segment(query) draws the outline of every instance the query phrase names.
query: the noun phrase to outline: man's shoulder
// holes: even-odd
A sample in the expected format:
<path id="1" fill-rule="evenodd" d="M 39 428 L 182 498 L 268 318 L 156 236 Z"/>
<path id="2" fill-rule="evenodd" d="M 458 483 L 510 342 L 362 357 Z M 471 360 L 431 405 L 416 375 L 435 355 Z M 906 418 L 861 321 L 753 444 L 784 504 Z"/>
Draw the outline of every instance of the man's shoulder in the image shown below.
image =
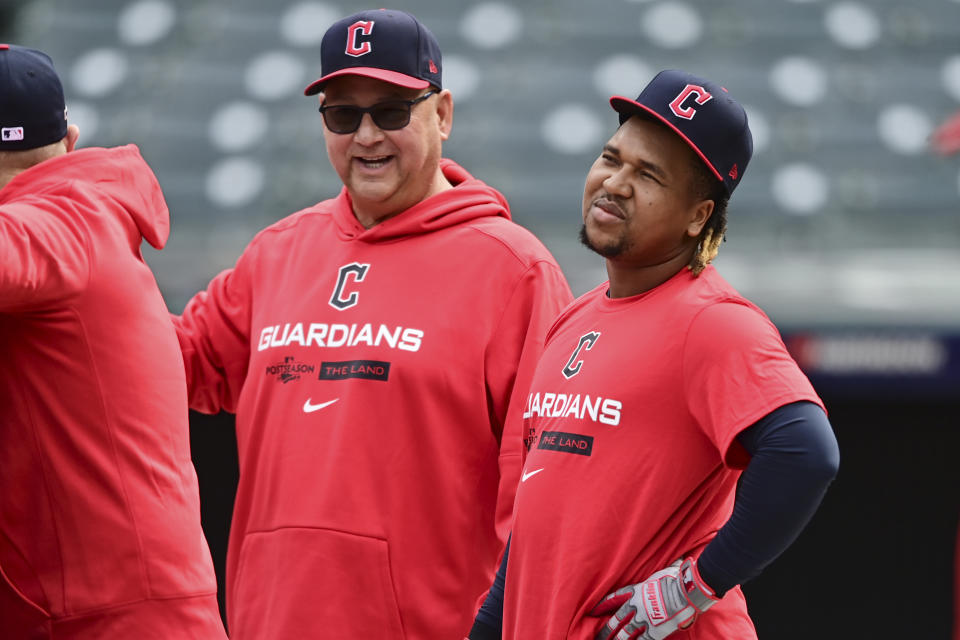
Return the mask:
<path id="1" fill-rule="evenodd" d="M 496 252 L 500 251 L 511 254 L 524 265 L 529 266 L 536 262 L 543 261 L 556 265 L 556 260 L 547 248 L 531 231 L 507 218 L 490 216 L 476 219 L 464 224 L 463 227 L 473 233 L 478 238 L 478 242 L 488 245 L 490 251 Z"/>
<path id="2" fill-rule="evenodd" d="M 298 241 L 303 238 L 305 233 L 326 229 L 327 226 L 333 223 L 333 211 L 332 200 L 326 200 L 288 215 L 262 229 L 254 237 L 250 244 L 251 247 L 265 243 Z"/>
<path id="3" fill-rule="evenodd" d="M 762 309 L 742 294 L 715 269 L 711 266 L 698 277 L 694 278 L 694 286 L 692 292 L 691 301 L 694 305 L 704 310 L 709 308 L 716 307 L 723 309 L 738 308 L 765 318 L 766 316 Z"/>
<path id="4" fill-rule="evenodd" d="M 604 281 L 593 289 L 577 297 L 561 310 L 548 331 L 547 340 L 551 340 L 557 333 L 570 329 L 577 331 L 591 327 L 594 321 L 602 315 L 598 308 L 597 300 L 605 297 L 610 282 Z"/>
<path id="5" fill-rule="evenodd" d="M 722 342 L 727 346 L 752 344 L 766 339 L 772 335 L 780 336 L 778 330 L 763 309 L 743 295 L 715 271 L 705 272 L 696 281 L 695 291 L 687 299 L 689 332 L 693 335 L 713 336 L 723 335 L 726 339 Z"/>
<path id="6" fill-rule="evenodd" d="M 651 298 L 651 305 L 672 308 L 672 314 L 677 317 L 684 316 L 692 317 L 714 305 L 727 303 L 755 306 L 710 265 L 700 275 L 694 275 L 686 266 L 669 280 L 659 287 L 661 294 Z"/>

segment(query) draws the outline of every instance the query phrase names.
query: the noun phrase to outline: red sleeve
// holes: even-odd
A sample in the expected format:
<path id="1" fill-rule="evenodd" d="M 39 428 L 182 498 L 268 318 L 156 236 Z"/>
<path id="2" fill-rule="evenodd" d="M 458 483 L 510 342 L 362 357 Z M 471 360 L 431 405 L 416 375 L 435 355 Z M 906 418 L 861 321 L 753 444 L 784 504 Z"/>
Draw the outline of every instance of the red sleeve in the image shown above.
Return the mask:
<path id="1" fill-rule="evenodd" d="M 522 414 L 526 396 L 538 359 L 542 352 L 546 333 L 558 314 L 572 299 L 571 291 L 559 268 L 552 262 L 538 261 L 525 272 L 506 305 L 491 343 L 486 352 L 485 367 L 488 394 L 493 419 L 502 427 L 499 460 L 500 480 L 496 511 L 497 534 L 505 545 L 511 524 L 513 501 L 521 470 L 523 445 Z"/>
<path id="2" fill-rule="evenodd" d="M 235 413 L 240 392 L 245 379 L 249 362 L 250 328 L 250 283 L 243 266 L 244 256 L 240 260 L 235 268 L 223 271 L 212 280 L 207 289 L 196 294 L 187 304 L 182 315 L 173 317 L 185 364 L 190 408 L 205 413 L 214 413 L 224 410 Z"/>
<path id="3" fill-rule="evenodd" d="M 734 440 L 739 433 L 775 409 L 792 402 L 806 400 L 823 406 L 814 389 L 786 349 L 776 328 L 762 312 L 751 306 L 734 302 L 714 304 L 700 312 L 690 326 L 683 352 L 683 373 L 685 392 L 689 409 L 706 434 L 722 453 L 726 462 L 733 467 L 744 467 L 748 461 L 747 453 Z"/>
<path id="4" fill-rule="evenodd" d="M 0 310 L 11 310 L 15 308 L 36 308 L 53 301 L 61 301 L 83 290 L 87 284 L 90 268 L 89 232 L 81 216 L 71 212 L 72 205 L 65 197 L 59 197 L 48 203 L 0 205 Z M 60 204 L 66 209 L 61 211 Z"/>

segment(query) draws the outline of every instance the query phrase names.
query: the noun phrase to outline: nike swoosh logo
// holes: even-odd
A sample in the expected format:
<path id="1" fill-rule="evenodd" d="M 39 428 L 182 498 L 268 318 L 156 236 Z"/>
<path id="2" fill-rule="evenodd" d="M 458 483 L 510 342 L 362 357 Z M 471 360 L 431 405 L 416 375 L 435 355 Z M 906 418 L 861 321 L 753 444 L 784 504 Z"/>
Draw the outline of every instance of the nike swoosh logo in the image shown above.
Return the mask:
<path id="1" fill-rule="evenodd" d="M 524 482 L 531 477 L 536 474 L 544 470 L 544 468 L 540 468 L 529 472 L 523 473 L 521 480 L 523 482 Z"/>
<path id="2" fill-rule="evenodd" d="M 317 411 L 326 407 L 338 401 L 339 397 L 334 399 L 323 403 L 315 404 L 311 404 L 309 397 L 303 406 L 303 410 L 305 413 L 309 413 Z"/>

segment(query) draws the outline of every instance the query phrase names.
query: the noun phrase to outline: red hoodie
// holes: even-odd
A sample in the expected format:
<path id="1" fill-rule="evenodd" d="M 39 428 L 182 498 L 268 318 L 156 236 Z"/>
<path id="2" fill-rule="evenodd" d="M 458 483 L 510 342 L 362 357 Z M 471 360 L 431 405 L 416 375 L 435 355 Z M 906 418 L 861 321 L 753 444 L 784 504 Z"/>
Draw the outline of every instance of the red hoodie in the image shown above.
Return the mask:
<path id="1" fill-rule="evenodd" d="M 178 328 L 187 366 L 191 408 L 236 411 L 240 473 L 227 566 L 228 627 L 234 640 L 285 638 L 359 638 L 432 640 L 463 637 L 471 626 L 478 598 L 490 584 L 508 530 L 522 447 L 519 425 L 525 391 L 549 324 L 572 295 L 553 257 L 529 232 L 511 222 L 504 197 L 448 160 L 442 170 L 455 186 L 368 230 L 356 221 L 347 192 L 289 217 L 259 233 L 232 269 L 222 273 L 188 304 Z"/>
<path id="2" fill-rule="evenodd" d="M 169 233 L 168 211 L 155 177 L 134 146 L 111 149 L 83 149 L 49 160 L 22 172 L 0 191 L 0 404 L 0 636 L 18 638 L 225 639 L 216 604 L 213 567 L 200 525 L 198 486 L 189 451 L 186 385 L 177 339 L 153 275 L 140 254 L 142 238 L 161 249 Z"/>

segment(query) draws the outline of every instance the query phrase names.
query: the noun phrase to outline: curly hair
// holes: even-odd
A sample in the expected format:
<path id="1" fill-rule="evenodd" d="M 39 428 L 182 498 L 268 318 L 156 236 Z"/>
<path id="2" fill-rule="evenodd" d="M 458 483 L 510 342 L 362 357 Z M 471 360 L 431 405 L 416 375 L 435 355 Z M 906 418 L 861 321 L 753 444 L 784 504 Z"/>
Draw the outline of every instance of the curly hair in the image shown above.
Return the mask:
<path id="1" fill-rule="evenodd" d="M 694 158 L 691 179 L 691 188 L 694 197 L 699 200 L 712 200 L 714 204 L 713 212 L 699 235 L 697 249 L 687 266 L 692 272 L 694 276 L 698 276 L 708 264 L 712 262 L 718 254 L 720 245 L 725 238 L 727 223 L 727 207 L 729 196 L 723 182 L 718 180 L 699 158 Z"/>

